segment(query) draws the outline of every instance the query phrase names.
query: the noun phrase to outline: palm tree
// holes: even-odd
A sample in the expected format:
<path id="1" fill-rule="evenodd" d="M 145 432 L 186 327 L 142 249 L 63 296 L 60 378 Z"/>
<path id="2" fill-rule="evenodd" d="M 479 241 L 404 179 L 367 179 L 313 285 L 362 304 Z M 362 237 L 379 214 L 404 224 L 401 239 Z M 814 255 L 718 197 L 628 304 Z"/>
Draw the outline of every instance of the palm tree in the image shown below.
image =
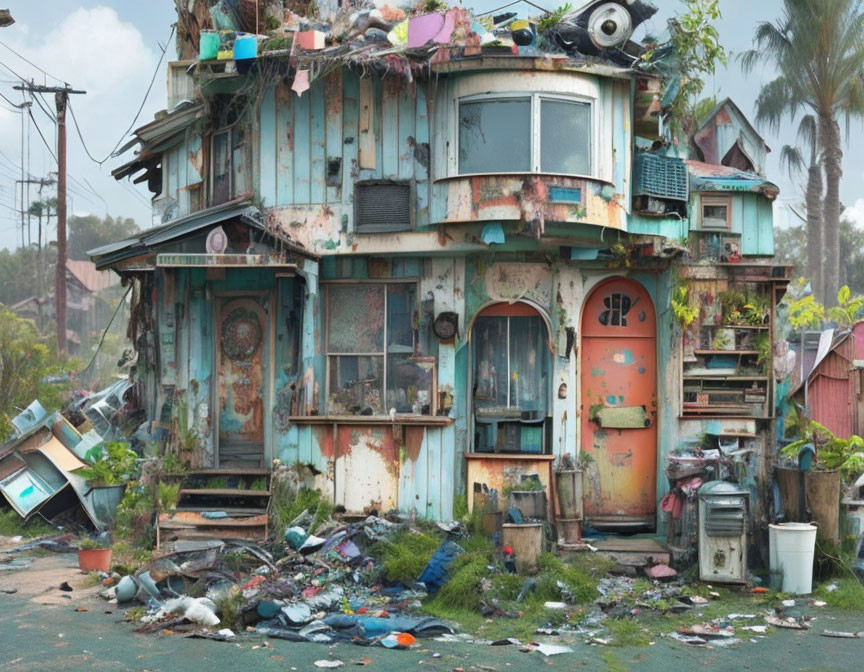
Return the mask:
<path id="1" fill-rule="evenodd" d="M 807 173 L 805 194 L 807 242 L 806 246 L 807 276 L 810 281 L 814 295 L 818 297 L 823 296 L 824 277 L 824 253 L 822 219 L 822 206 L 823 186 L 821 158 L 818 144 L 817 121 L 813 115 L 808 114 L 801 119 L 797 133 L 798 146 L 784 145 L 780 155 L 780 165 L 786 168 L 791 178 Z"/>
<path id="2" fill-rule="evenodd" d="M 763 62 L 775 66 L 778 76 L 763 87 L 756 101 L 756 118 L 776 130 L 784 118 L 794 118 L 808 110 L 815 117 L 820 157 L 825 176 L 825 193 L 822 207 L 825 267 L 822 296 L 835 296 L 839 288 L 839 226 L 841 211 L 839 192 L 843 154 L 840 122 L 845 120 L 847 131 L 851 117 L 864 115 L 864 14 L 861 0 L 784 0 L 782 15 L 776 22 L 760 22 L 754 37 L 755 48 L 741 55 L 743 70 L 749 73 L 756 63 Z"/>

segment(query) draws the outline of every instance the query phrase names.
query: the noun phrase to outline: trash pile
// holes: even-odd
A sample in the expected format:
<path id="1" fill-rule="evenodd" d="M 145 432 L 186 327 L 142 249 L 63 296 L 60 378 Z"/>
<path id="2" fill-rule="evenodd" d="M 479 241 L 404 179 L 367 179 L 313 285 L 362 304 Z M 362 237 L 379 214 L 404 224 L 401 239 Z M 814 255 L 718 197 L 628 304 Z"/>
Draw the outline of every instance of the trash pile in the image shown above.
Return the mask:
<path id="1" fill-rule="evenodd" d="M 261 545 L 241 541 L 185 540 L 174 542 L 170 551 L 154 559 L 146 570 L 123 578 L 101 592 L 102 596 L 123 605 L 137 602 L 143 605 L 137 632 L 177 632 L 219 640 L 255 636 L 324 643 L 343 641 L 396 648 L 411 646 L 417 637 L 431 637 L 454 631 L 437 618 L 411 616 L 427 593 L 422 584 L 412 588 L 399 583 L 389 585 L 383 580 L 378 562 L 366 553 L 373 543 L 407 527 L 407 523 L 370 516 L 364 522 L 341 525 L 332 520 L 324 525 L 329 530 L 321 536 L 309 535 L 300 524 L 287 528 L 284 543 Z"/>
<path id="2" fill-rule="evenodd" d="M 376 63 L 390 71 L 410 73 L 412 68 L 468 57 L 493 55 L 564 58 L 582 61 L 600 59 L 625 67 L 643 67 L 667 55 L 668 49 L 632 42 L 633 31 L 657 12 L 656 6 L 643 0 L 630 0 L 626 3 L 594 1 L 576 3 L 538 17 L 525 17 L 513 12 L 475 14 L 463 6 L 449 7 L 443 1 L 357 0 L 347 3 L 318 3 L 315 13 L 294 2 L 271 1 L 261 8 L 252 0 L 225 0 L 215 3 L 198 0 L 180 10 L 178 44 L 181 58 L 198 58 L 200 64 L 211 63 L 244 72 L 258 59 L 288 55 L 297 69 L 292 87 L 300 96 L 310 83 L 331 65 L 340 66 L 351 63 L 363 67 Z M 644 58 L 651 47 L 651 59 Z"/>

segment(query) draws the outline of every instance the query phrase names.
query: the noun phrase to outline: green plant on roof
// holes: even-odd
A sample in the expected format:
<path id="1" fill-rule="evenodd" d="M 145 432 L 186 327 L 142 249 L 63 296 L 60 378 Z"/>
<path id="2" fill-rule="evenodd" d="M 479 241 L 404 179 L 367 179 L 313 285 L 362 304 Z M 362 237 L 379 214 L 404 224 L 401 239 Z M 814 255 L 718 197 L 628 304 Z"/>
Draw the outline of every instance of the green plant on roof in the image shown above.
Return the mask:
<path id="1" fill-rule="evenodd" d="M 549 11 L 537 21 L 537 27 L 538 31 L 542 32 L 553 28 L 560 24 L 565 16 L 572 11 L 572 6 L 569 2 L 551 11 Z"/>

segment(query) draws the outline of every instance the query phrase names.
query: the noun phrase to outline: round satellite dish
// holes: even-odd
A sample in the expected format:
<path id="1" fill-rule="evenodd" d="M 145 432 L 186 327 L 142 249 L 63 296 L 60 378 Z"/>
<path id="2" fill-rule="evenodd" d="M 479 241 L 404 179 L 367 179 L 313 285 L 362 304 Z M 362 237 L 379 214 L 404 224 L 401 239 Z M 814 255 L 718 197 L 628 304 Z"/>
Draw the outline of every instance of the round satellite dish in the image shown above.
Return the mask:
<path id="1" fill-rule="evenodd" d="M 209 254 L 223 254 L 226 250 L 228 246 L 228 238 L 221 226 L 211 230 L 206 239 L 206 252 Z"/>
<path id="2" fill-rule="evenodd" d="M 631 15 L 621 4 L 609 2 L 599 6 L 591 12 L 588 20 L 587 29 L 592 42 L 599 48 L 609 48 L 622 45 L 630 38 L 633 29 Z"/>

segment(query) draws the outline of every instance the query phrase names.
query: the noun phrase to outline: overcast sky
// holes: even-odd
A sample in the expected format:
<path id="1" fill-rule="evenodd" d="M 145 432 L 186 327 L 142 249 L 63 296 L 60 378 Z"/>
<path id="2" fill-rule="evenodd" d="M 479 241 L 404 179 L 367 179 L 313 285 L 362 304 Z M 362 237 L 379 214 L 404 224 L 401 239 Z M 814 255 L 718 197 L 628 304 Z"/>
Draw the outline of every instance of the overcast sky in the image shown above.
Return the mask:
<path id="1" fill-rule="evenodd" d="M 0 31 L 0 92 L 14 103 L 21 103 L 21 92 L 13 90 L 17 75 L 49 86 L 65 82 L 88 93 L 71 97 L 86 145 L 96 159 L 104 158 L 125 134 L 141 104 L 175 17 L 172 0 L 76 2 L 69 0 L 6 1 L 17 23 Z M 53 111 L 53 98 L 44 96 L 45 111 L 34 105 L 35 124 L 0 98 L 0 247 L 10 247 L 20 242 L 19 216 L 15 212 L 15 179 L 20 179 L 22 115 L 30 137 L 24 148 L 24 165 L 33 177 L 44 177 L 57 168 L 35 129 L 37 124 L 53 149 L 56 129 L 47 112 Z M 150 225 L 149 192 L 142 186 L 115 182 L 109 171 L 130 157 L 110 159 L 100 167 L 88 158 L 70 117 L 68 162 L 73 213 L 132 217 L 142 226 Z M 749 47 L 757 21 L 777 18 L 781 0 L 720 0 L 724 17 L 718 25 L 724 46 L 735 54 Z M 752 115 L 754 99 L 762 83 L 771 79 L 772 72 L 757 72 L 744 79 L 734 58 L 709 84 L 706 93 L 732 97 L 744 112 Z M 846 154 L 842 199 L 864 225 L 864 143 L 861 122 L 854 124 Z M 769 158 L 769 177 L 781 186 L 781 204 L 800 201 L 800 186 L 780 173 L 778 159 L 781 146 L 795 139 L 792 126 L 786 126 L 778 135 L 763 132 L 773 151 Z M 164 61 L 135 126 L 144 125 L 166 102 Z M 679 0 L 654 0 L 661 11 L 645 26 L 652 34 L 661 34 L 669 17 L 680 7 Z M 506 0 L 465 0 L 479 12 L 506 5 Z M 524 3 L 514 8 L 526 15 L 539 13 Z M 791 216 L 780 212 L 776 221 L 786 226 Z M 559 1 L 539 0 L 538 4 L 554 9 Z M 175 58 L 172 40 L 165 61 Z"/>

